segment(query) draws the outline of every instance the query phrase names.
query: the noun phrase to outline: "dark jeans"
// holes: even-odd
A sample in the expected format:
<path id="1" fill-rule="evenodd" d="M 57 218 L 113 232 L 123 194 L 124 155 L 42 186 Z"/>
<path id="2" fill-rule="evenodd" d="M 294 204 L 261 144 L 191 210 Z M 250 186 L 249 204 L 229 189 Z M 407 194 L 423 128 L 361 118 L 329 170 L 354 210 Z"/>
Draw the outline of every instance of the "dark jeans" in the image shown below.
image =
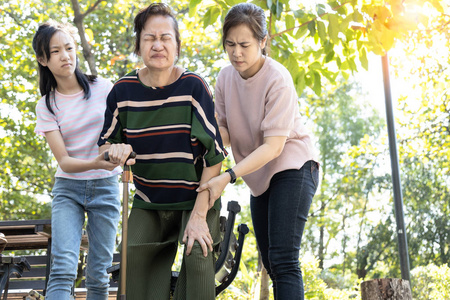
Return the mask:
<path id="1" fill-rule="evenodd" d="M 299 264 L 299 253 L 302 236 L 312 200 L 317 188 L 319 177 L 318 163 L 308 160 L 300 170 L 288 170 L 280 172 L 274 175 L 266 192 L 257 197 L 251 196 L 251 214 L 257 243 L 262 256 L 263 263 L 273 283 L 275 300 L 283 300 L 304 299 L 304 290 L 301 270 Z"/>

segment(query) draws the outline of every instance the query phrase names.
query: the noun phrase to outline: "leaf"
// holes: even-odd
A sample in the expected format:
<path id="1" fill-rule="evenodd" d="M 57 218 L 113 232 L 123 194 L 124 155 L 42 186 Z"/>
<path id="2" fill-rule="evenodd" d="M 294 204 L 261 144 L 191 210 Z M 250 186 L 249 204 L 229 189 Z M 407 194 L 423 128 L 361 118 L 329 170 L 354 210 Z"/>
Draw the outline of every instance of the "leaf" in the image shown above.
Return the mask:
<path id="1" fill-rule="evenodd" d="M 293 11 L 295 18 L 300 19 L 304 17 L 305 13 L 306 12 L 302 9 L 297 9 L 299 10 L 295 10 L 294 13 Z"/>
<path id="2" fill-rule="evenodd" d="M 329 14 L 328 17 L 329 23 L 328 27 L 328 31 L 330 38 L 334 44 L 339 44 L 339 37 L 338 39 L 339 30 L 340 28 L 338 19 L 336 15 L 334 14 Z"/>
<path id="3" fill-rule="evenodd" d="M 380 42 L 385 50 L 387 51 L 392 48 L 393 45 L 395 40 L 395 32 L 383 26 Z"/>
<path id="4" fill-rule="evenodd" d="M 325 41 L 327 37 L 326 32 L 326 28 L 324 23 L 323 22 L 323 21 L 318 20 L 317 22 L 317 26 L 318 36 L 319 36 L 321 40 Z"/>
<path id="5" fill-rule="evenodd" d="M 197 10 L 197 6 L 201 3 L 201 0 L 190 0 L 189 3 L 189 17 L 191 17 L 191 18 L 195 16 Z"/>
<path id="6" fill-rule="evenodd" d="M 335 54 L 335 53 L 334 51 L 330 51 L 326 56 L 325 59 L 325 63 L 326 63 L 330 62 L 333 58 Z"/>
<path id="7" fill-rule="evenodd" d="M 315 21 L 316 20 L 313 20 L 308 23 L 308 28 L 310 32 L 310 36 L 314 36 L 316 32 Z"/>
<path id="8" fill-rule="evenodd" d="M 324 4 L 317 4 L 316 9 L 317 7 L 317 14 L 320 16 L 326 13 L 326 8 Z"/>
<path id="9" fill-rule="evenodd" d="M 297 75 L 296 86 L 297 94 L 300 96 L 303 92 L 304 89 L 306 85 L 305 84 L 305 71 L 302 67 Z"/>
<path id="10" fill-rule="evenodd" d="M 304 36 L 307 32 L 308 31 L 308 27 L 306 26 L 300 26 L 297 31 L 295 35 L 295 39 L 297 39 L 297 40 Z"/>
<path id="11" fill-rule="evenodd" d="M 320 96 L 321 92 L 321 87 L 322 89 L 321 82 L 321 78 L 320 73 L 319 73 L 316 71 L 314 71 L 314 84 L 312 89 L 316 94 L 316 95 Z"/>
<path id="12" fill-rule="evenodd" d="M 288 30 L 295 27 L 295 20 L 293 16 L 291 15 L 286 15 L 285 20 L 286 25 L 286 29 Z"/>
<path id="13" fill-rule="evenodd" d="M 280 20 L 281 14 L 283 11 L 283 3 L 281 1 L 277 0 L 276 9 L 276 16 L 278 20 L 279 18 Z"/>
<path id="14" fill-rule="evenodd" d="M 430 3 L 439 11 L 437 12 L 443 13 L 445 12 L 444 8 L 441 4 L 439 0 L 430 0 Z"/>
<path id="15" fill-rule="evenodd" d="M 87 39 L 89 43 L 93 41 L 94 40 L 94 36 L 93 32 L 90 28 L 86 28 L 85 30 L 86 36 L 87 34 Z"/>
<path id="16" fill-rule="evenodd" d="M 368 70 L 368 62 L 366 49 L 363 46 L 360 51 L 360 54 L 359 59 L 362 67 L 366 70 Z"/>

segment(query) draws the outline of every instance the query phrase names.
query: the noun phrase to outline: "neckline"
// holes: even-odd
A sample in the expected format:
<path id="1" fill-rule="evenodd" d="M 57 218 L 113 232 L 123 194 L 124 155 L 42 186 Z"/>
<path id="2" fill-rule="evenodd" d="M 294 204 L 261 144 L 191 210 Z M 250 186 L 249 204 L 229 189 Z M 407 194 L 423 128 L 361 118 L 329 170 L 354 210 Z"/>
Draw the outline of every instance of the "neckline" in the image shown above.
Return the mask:
<path id="1" fill-rule="evenodd" d="M 145 87 L 148 88 L 156 90 L 159 89 L 164 89 L 178 82 L 181 78 L 187 71 L 186 69 L 180 68 L 183 70 L 179 76 L 177 77 L 175 81 L 167 85 L 163 86 L 151 86 L 144 83 L 141 79 L 139 75 L 139 71 L 143 69 L 143 68 L 141 69 L 136 69 L 136 76 L 140 84 Z"/>

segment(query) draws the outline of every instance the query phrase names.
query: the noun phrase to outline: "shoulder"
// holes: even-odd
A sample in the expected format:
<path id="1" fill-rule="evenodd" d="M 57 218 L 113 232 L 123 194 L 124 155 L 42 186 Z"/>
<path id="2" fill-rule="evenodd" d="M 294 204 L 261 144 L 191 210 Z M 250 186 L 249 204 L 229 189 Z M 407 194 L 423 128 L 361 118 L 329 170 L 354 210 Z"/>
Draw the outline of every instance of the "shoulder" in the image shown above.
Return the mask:
<path id="1" fill-rule="evenodd" d="M 90 84 L 92 88 L 96 89 L 97 88 L 102 89 L 104 88 L 111 89 L 112 85 L 112 83 L 111 81 L 101 77 L 97 77 L 95 81 Z"/>
<path id="2" fill-rule="evenodd" d="M 221 69 L 219 73 L 218 78 L 222 78 L 221 79 L 231 76 L 232 76 L 233 72 L 235 71 L 234 67 L 230 64 Z"/>
<path id="3" fill-rule="evenodd" d="M 180 77 L 180 80 L 183 81 L 195 84 L 206 84 L 206 82 L 204 78 L 198 74 L 197 73 L 186 70 Z"/>
<path id="4" fill-rule="evenodd" d="M 115 87 L 119 85 L 134 83 L 135 83 L 139 84 L 139 80 L 137 74 L 138 70 L 133 70 L 122 77 L 114 83 L 114 85 Z"/>
<path id="5" fill-rule="evenodd" d="M 38 111 L 42 111 L 43 109 L 48 110 L 46 105 L 45 98 L 46 96 L 45 95 L 43 96 L 37 101 L 36 105 L 36 109 L 37 113 Z"/>
<path id="6" fill-rule="evenodd" d="M 182 86 L 189 87 L 191 90 L 196 91 L 194 90 L 201 91 L 206 91 L 209 95 L 210 93 L 209 86 L 205 79 L 203 77 L 196 73 L 186 70 L 180 77 L 179 81 Z"/>
<path id="7" fill-rule="evenodd" d="M 277 61 L 269 57 L 266 57 L 267 62 L 267 68 L 266 72 L 268 77 L 272 78 L 275 80 L 284 80 L 288 79 L 288 80 L 292 81 L 292 77 L 286 67 Z"/>

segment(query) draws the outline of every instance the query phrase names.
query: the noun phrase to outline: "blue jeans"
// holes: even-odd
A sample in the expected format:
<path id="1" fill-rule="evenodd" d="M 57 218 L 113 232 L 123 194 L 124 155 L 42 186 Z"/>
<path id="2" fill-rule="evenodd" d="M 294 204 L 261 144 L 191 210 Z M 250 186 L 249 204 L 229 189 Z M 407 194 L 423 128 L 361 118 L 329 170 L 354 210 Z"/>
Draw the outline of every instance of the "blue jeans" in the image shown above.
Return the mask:
<path id="1" fill-rule="evenodd" d="M 285 300 L 304 299 L 304 290 L 301 270 L 299 264 L 299 254 L 301 241 L 312 199 L 316 191 L 319 178 L 318 164 L 313 161 L 307 161 L 300 170 L 288 170 L 277 173 L 272 178 L 268 190 L 258 197 L 251 196 L 251 214 L 257 243 L 262 257 L 262 261 L 273 283 L 274 295 L 275 300 Z"/>
<path id="2" fill-rule="evenodd" d="M 86 277 L 87 299 L 94 300 L 106 300 L 108 297 L 109 277 L 106 270 L 112 263 L 117 228 L 120 215 L 120 207 L 119 186 L 117 176 L 113 176 L 108 178 L 91 180 L 75 180 L 57 177 L 53 188 L 52 213 L 52 260 L 47 292 L 45 300 L 65 300 L 72 299 L 71 290 L 76 278 L 80 249 L 82 228 L 85 221 L 85 212 L 89 220 L 86 227 L 89 243 L 86 268 Z"/>

